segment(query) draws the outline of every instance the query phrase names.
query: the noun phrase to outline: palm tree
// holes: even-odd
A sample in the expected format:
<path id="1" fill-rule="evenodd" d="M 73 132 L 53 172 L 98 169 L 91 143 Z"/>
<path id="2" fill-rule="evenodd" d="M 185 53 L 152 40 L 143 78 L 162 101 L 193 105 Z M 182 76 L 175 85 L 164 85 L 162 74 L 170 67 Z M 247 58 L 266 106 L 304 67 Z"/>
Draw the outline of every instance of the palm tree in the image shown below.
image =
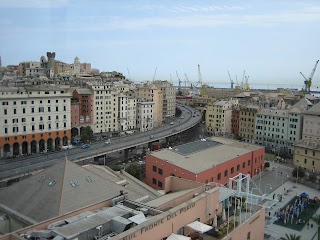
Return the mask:
<path id="1" fill-rule="evenodd" d="M 301 236 L 298 236 L 294 234 L 290 234 L 289 236 L 286 232 L 285 237 L 281 237 L 280 240 L 301 240 Z"/>

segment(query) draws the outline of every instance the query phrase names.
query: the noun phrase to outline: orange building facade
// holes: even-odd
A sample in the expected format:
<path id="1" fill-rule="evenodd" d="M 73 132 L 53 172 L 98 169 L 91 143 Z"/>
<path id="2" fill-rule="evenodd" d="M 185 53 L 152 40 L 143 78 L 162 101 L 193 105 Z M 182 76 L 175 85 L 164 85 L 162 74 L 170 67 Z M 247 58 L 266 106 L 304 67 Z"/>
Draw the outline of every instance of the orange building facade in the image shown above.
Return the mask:
<path id="1" fill-rule="evenodd" d="M 146 156 L 146 174 L 145 183 L 153 188 L 158 189 L 165 189 L 165 177 L 174 176 L 203 183 L 216 182 L 224 185 L 228 184 L 229 179 L 241 173 L 251 175 L 251 177 L 258 174 L 263 170 L 264 162 L 265 148 L 260 146 L 253 145 L 228 139 L 228 144 L 222 144 L 211 149 L 207 149 L 188 154 L 180 154 L 183 156 L 177 156 L 179 153 L 174 149 L 179 149 L 182 145 L 171 150 L 165 149 L 151 153 Z M 215 137 L 215 141 L 223 140 L 224 139 Z M 192 142 L 191 145 L 187 144 L 186 148 L 192 148 Z M 223 155 L 230 155 L 230 160 L 228 157 L 223 157 Z M 225 152 L 229 150 L 229 154 Z M 207 142 L 203 142 L 205 145 Z"/>

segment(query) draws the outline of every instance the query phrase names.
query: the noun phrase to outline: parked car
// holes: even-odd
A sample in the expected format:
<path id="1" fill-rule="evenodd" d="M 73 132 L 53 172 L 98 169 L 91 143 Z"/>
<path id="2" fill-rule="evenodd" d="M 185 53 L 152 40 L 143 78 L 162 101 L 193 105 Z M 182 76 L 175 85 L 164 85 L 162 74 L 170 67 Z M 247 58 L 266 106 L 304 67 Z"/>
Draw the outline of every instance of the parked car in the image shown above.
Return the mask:
<path id="1" fill-rule="evenodd" d="M 170 122 L 170 125 L 173 125 L 174 123 L 175 122 Z"/>
<path id="2" fill-rule="evenodd" d="M 109 138 L 108 140 L 104 142 L 104 143 L 108 145 L 109 144 L 111 144 L 111 140 Z"/>
<path id="3" fill-rule="evenodd" d="M 80 147 L 83 149 L 89 148 L 91 146 L 88 144 L 84 144 Z"/>
<path id="4" fill-rule="evenodd" d="M 80 140 L 76 140 L 72 143 L 75 145 L 77 145 L 81 144 L 81 141 Z"/>

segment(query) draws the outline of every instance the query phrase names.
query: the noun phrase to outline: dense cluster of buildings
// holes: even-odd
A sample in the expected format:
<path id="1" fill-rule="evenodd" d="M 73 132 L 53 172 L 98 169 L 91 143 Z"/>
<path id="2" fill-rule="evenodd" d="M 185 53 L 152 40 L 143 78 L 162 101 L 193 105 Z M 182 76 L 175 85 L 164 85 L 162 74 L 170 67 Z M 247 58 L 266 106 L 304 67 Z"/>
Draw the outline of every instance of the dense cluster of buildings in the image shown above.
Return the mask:
<path id="1" fill-rule="evenodd" d="M 48 60 L 42 56 L 40 62 L 24 62 L 20 64 L 15 73 L 24 76 L 20 78 L 15 75 L 10 75 L 5 67 L 5 74 L 2 78 L 0 94 L 0 121 L 3 127 L 0 131 L 0 157 L 8 157 L 54 150 L 71 144 L 71 138 L 80 135 L 83 127 L 90 126 L 94 133 L 105 133 L 109 136 L 148 130 L 161 126 L 165 121 L 170 121 L 175 115 L 175 88 L 168 81 L 158 81 L 136 84 L 126 79 L 121 73 L 113 72 L 103 72 L 99 74 L 93 74 L 90 64 L 85 63 L 81 64 L 77 57 L 72 65 L 55 60 L 55 53 L 47 53 Z"/>
<path id="2" fill-rule="evenodd" d="M 249 210 L 249 203 L 242 202 L 242 197 L 235 190 L 213 184 L 208 184 L 172 176 L 165 178 L 165 188 L 161 191 L 154 190 L 124 171 L 116 172 L 102 166 L 92 165 L 80 166 L 67 160 L 64 160 L 48 168 L 1 191 L 0 192 L 0 240 L 23 240 L 40 239 L 70 240 L 74 239 L 85 240 L 111 239 L 116 240 L 128 240 L 165 239 L 172 235 L 176 237 L 188 236 L 194 239 L 251 239 L 260 240 L 264 239 L 265 210 L 262 206 L 250 204 L 250 212 L 238 207 L 247 204 Z"/>

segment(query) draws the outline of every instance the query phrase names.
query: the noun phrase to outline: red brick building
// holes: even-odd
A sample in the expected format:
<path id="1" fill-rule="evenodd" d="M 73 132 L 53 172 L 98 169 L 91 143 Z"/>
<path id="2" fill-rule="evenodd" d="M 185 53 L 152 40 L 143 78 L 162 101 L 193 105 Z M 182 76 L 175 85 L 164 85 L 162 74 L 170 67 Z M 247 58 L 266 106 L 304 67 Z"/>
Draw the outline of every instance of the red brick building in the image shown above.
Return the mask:
<path id="1" fill-rule="evenodd" d="M 231 121 L 231 132 L 234 139 L 238 138 L 239 134 L 239 118 L 240 114 L 239 113 L 239 109 L 234 109 L 232 110 Z"/>
<path id="2" fill-rule="evenodd" d="M 255 145 L 224 138 L 214 137 L 203 141 L 198 141 L 174 147 L 173 149 L 164 149 L 150 153 L 146 157 L 146 176 L 145 183 L 156 189 L 164 189 L 165 178 L 169 176 L 175 176 L 204 183 L 213 182 L 224 184 L 228 183 L 229 178 L 233 177 L 241 173 L 247 174 L 248 173 L 252 176 L 260 173 L 264 166 L 264 162 L 265 148 L 261 146 Z"/>
<path id="3" fill-rule="evenodd" d="M 81 129 L 83 127 L 87 126 L 91 126 L 92 128 L 93 122 L 93 93 L 90 89 L 84 88 L 76 88 L 73 92 L 73 96 L 71 100 L 71 118 L 72 136 L 75 136 L 80 135 Z"/>

